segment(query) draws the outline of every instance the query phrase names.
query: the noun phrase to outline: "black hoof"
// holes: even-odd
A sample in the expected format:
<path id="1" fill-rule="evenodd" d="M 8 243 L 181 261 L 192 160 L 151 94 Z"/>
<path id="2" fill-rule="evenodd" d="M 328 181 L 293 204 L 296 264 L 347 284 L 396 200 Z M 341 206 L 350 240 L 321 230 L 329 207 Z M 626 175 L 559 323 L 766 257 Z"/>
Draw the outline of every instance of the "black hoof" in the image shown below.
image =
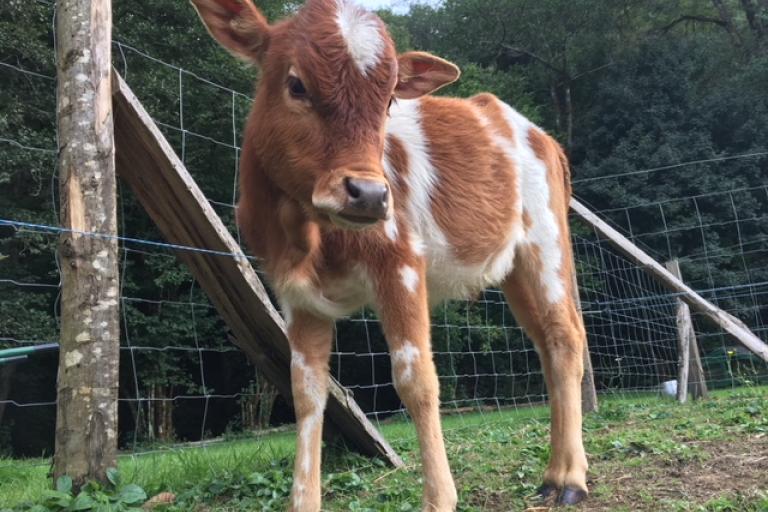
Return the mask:
<path id="1" fill-rule="evenodd" d="M 558 494 L 560 490 L 556 486 L 549 484 L 545 483 L 540 486 L 536 495 L 543 500 L 547 499 Z"/>
<path id="2" fill-rule="evenodd" d="M 583 501 L 588 495 L 586 491 L 578 488 L 570 487 L 565 487 L 559 497 L 558 501 L 558 505 L 574 505 L 579 503 Z"/>

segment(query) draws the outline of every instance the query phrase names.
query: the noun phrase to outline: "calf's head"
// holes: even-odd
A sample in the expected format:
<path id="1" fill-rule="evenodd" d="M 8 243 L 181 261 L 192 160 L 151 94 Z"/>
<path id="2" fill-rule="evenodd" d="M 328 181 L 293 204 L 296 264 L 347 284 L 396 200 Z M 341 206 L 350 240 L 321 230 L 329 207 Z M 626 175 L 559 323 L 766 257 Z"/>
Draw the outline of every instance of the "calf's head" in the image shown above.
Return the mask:
<path id="1" fill-rule="evenodd" d="M 398 55 L 384 24 L 378 17 L 345 0 L 310 0 L 289 19 L 271 25 L 250 0 L 191 0 L 212 36 L 233 54 L 259 67 L 261 76 L 249 122 L 255 126 L 245 132 L 255 139 L 248 141 L 256 159 L 274 185 L 321 220 L 328 220 L 343 228 L 363 228 L 393 215 L 392 193 L 381 163 L 390 103 L 397 99 L 413 99 L 429 93 L 457 79 L 460 72 L 455 65 L 427 53 L 411 52 Z"/>

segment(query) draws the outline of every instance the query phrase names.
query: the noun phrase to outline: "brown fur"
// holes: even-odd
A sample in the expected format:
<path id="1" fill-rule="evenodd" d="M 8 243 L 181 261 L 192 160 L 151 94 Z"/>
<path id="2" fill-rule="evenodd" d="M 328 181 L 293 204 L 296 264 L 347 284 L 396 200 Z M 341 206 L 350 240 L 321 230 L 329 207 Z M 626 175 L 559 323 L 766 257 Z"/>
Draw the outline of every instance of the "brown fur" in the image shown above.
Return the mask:
<path id="1" fill-rule="evenodd" d="M 433 164 L 439 171 L 441 179 L 435 192 L 433 211 L 439 226 L 446 235 L 459 260 L 467 264 L 476 264 L 484 261 L 499 248 L 500 234 L 509 232 L 511 226 L 519 221 L 513 209 L 515 195 L 519 194 L 514 185 L 514 168 L 501 149 L 496 147 L 474 112 L 471 103 L 464 100 L 448 98 L 427 97 L 422 100 L 423 126 L 427 139 L 431 141 L 431 155 Z M 473 162 L 469 167 L 464 162 Z M 466 235 L 471 232 L 472 238 Z"/>

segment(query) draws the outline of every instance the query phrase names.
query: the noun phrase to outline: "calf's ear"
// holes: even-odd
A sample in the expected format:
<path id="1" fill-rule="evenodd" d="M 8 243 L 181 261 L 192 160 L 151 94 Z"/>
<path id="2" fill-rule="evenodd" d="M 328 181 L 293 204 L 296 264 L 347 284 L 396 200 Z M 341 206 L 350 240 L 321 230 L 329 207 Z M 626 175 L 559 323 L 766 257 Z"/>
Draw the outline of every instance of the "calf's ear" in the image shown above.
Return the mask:
<path id="1" fill-rule="evenodd" d="M 435 91 L 457 80 L 460 75 L 460 70 L 455 64 L 425 52 L 407 52 L 398 56 L 398 80 L 395 90 L 395 97 L 403 99 L 414 99 Z"/>
<path id="2" fill-rule="evenodd" d="M 250 0 L 190 0 L 212 37 L 235 56 L 254 64 L 260 63 L 269 43 L 270 27 L 265 17 L 253 4 Z"/>

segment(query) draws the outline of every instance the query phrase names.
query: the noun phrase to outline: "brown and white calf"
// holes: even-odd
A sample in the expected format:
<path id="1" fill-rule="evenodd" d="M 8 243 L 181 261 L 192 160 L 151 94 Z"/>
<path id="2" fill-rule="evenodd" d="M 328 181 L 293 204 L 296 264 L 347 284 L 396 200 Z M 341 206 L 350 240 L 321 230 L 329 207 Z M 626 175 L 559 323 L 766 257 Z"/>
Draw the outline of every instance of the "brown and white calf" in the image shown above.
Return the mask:
<path id="1" fill-rule="evenodd" d="M 423 510 L 454 511 L 458 499 L 446 456 L 439 415 L 439 386 L 430 346 L 430 305 L 446 299 L 464 297 L 493 285 L 500 285 L 516 318 L 534 341 L 541 358 L 552 408 L 551 455 L 541 492 L 567 504 L 586 498 L 586 462 L 581 433 L 580 386 L 585 331 L 572 297 L 573 262 L 567 218 L 570 189 L 568 165 L 557 142 L 491 93 L 464 99 L 433 97 L 427 94 L 459 78 L 457 66 L 429 54 L 414 51 L 398 55 L 381 19 L 344 0 L 310 0 L 291 18 L 271 26 L 250 0 L 192 0 L 211 35 L 232 53 L 260 67 L 261 77 L 243 139 L 238 220 L 250 249 L 261 259 L 286 316 L 292 353 L 291 374 L 298 435 L 291 506 L 296 511 L 320 510 L 321 433 L 334 320 L 368 304 L 377 310 L 390 348 L 394 383 L 415 424 L 421 449 L 424 475 Z"/>

